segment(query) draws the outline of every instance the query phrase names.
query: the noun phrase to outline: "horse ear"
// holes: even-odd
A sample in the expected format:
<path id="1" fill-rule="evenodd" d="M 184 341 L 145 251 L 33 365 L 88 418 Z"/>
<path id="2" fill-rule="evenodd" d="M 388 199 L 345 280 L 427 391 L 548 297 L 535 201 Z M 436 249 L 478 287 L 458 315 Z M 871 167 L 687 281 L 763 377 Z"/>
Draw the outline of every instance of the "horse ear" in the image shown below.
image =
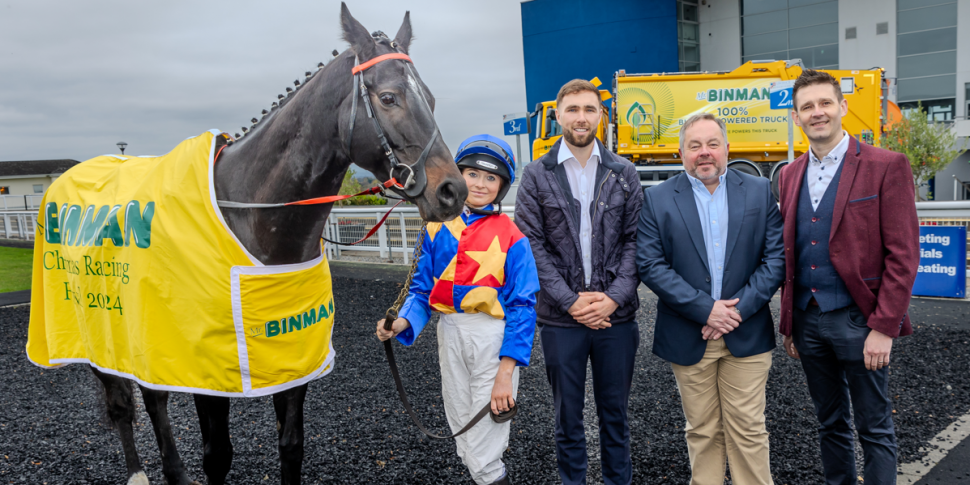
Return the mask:
<path id="1" fill-rule="evenodd" d="M 375 50 L 375 44 L 373 39 L 364 26 L 351 15 L 345 3 L 341 2 L 341 25 L 343 33 L 343 37 L 351 46 L 362 62 L 372 58 Z"/>
<path id="2" fill-rule="evenodd" d="M 412 29 L 409 15 L 409 11 L 407 11 L 402 24 L 398 32 L 395 37 L 394 42 L 402 48 L 403 52 L 407 53 L 412 39 Z"/>

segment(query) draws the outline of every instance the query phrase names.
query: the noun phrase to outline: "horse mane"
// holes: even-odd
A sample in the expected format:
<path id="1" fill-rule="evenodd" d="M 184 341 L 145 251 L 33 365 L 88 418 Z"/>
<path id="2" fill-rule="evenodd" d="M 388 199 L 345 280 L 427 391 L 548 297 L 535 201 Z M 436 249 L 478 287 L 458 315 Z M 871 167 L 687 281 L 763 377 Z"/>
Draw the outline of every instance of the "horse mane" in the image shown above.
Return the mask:
<path id="1" fill-rule="evenodd" d="M 253 132 L 257 129 L 260 122 L 265 118 L 280 109 L 292 99 L 294 98 L 296 94 L 323 70 L 329 67 L 340 54 L 335 48 L 333 54 L 333 59 L 328 65 L 321 61 L 314 71 L 306 71 L 302 83 L 298 77 L 293 83 L 294 87 L 287 87 L 285 90 L 286 94 L 279 94 L 276 101 L 272 102 L 269 110 L 263 109 L 259 117 L 252 118 L 250 127 L 242 127 L 242 133 L 234 133 L 234 139 L 229 142 L 230 146 L 235 141 L 240 139 Z"/>
<path id="2" fill-rule="evenodd" d="M 322 71 L 332 65 L 335 60 L 343 54 L 334 49 L 332 53 L 333 57 L 330 64 L 326 64 L 322 61 L 318 63 L 315 71 L 306 71 L 304 75 L 305 79 L 301 82 L 298 77 L 293 83 L 294 87 L 288 87 L 285 89 L 286 95 L 281 94 L 277 95 L 277 100 L 272 103 L 269 110 L 263 109 L 259 118 L 252 118 L 250 128 L 242 127 L 243 134 L 235 133 L 234 140 L 229 142 L 230 146 L 234 141 L 242 138 L 257 129 L 257 126 L 263 119 L 282 107 L 287 103 L 305 86 Z M 371 34 L 375 44 L 382 44 L 387 46 L 392 49 L 396 48 L 391 39 L 383 32 L 379 30 Z"/>

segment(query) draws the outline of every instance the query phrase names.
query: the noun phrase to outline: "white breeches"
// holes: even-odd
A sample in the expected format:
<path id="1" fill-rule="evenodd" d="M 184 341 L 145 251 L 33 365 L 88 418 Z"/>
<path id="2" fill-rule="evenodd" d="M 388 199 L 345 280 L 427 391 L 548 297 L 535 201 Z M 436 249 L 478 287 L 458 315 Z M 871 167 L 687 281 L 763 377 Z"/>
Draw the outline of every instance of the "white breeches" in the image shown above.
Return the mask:
<path id="1" fill-rule="evenodd" d="M 440 367 L 442 375 L 442 393 L 447 418 L 453 433 L 459 431 L 485 404 L 490 402 L 494 381 L 500 365 L 499 353 L 504 339 L 505 321 L 496 319 L 483 313 L 469 314 L 449 314 L 441 315 L 437 331 Z M 484 485 L 493 483 L 505 474 L 505 467 L 501 458 L 509 443 L 510 422 L 496 424 L 487 415 L 466 433 L 455 438 L 458 455 L 469 470 L 472 478 L 477 484 Z M 519 371 L 517 366 L 512 375 L 513 396 L 517 395 Z"/>

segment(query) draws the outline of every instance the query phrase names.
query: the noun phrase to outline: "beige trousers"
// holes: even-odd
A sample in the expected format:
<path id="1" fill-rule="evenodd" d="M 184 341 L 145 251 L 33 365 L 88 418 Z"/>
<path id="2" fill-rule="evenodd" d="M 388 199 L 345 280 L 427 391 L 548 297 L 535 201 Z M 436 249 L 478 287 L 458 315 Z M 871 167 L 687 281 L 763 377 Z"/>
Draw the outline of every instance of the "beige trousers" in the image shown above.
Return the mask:
<path id="1" fill-rule="evenodd" d="M 769 442 L 765 422 L 765 388 L 772 359 L 771 352 L 743 358 L 734 357 L 722 339 L 708 341 L 705 354 L 700 362 L 689 367 L 671 364 L 678 386 L 686 419 L 685 429 L 692 475 L 690 485 L 704 485 L 723 484 L 725 476 L 725 457 L 729 463 L 733 484 L 738 485 L 773 484 L 769 466 Z"/>

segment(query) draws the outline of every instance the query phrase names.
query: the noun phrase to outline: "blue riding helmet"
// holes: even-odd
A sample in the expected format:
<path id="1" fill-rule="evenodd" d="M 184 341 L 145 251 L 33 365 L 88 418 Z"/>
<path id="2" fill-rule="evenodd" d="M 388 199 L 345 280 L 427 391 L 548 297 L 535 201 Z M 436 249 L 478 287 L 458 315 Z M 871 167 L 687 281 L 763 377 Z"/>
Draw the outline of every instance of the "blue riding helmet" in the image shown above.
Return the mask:
<path id="1" fill-rule="evenodd" d="M 493 203 L 499 204 L 508 191 L 510 186 L 515 179 L 515 162 L 511 147 L 503 140 L 487 134 L 482 134 L 470 137 L 461 143 L 455 157 L 456 163 L 460 168 L 467 167 L 488 171 L 501 177 L 505 182 L 499 190 Z"/>

